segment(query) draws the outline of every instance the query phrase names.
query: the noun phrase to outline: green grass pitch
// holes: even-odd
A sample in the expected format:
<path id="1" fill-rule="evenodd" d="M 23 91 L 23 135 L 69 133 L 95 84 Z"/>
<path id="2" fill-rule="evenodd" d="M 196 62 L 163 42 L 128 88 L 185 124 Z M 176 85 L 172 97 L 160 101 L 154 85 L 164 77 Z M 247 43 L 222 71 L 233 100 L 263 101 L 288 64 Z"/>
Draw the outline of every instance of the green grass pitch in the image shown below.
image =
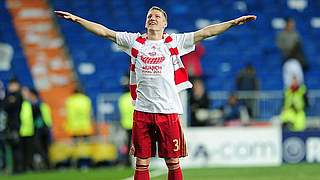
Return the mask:
<path id="1" fill-rule="evenodd" d="M 212 168 L 190 169 L 184 169 L 183 172 L 184 176 L 184 180 L 320 180 L 320 164 L 296 164 L 294 165 L 284 165 L 277 167 L 261 167 L 239 168 Z M 32 173 L 30 172 L 26 174 L 20 175 L 11 176 L 1 175 L 0 180 L 119 180 L 124 179 L 129 177 L 133 175 L 133 170 L 128 168 L 104 168 L 100 169 L 93 169 L 85 171 L 71 170 L 56 170 L 48 172 L 40 172 Z M 150 178 L 153 180 L 167 180 L 166 173 L 162 175 Z"/>

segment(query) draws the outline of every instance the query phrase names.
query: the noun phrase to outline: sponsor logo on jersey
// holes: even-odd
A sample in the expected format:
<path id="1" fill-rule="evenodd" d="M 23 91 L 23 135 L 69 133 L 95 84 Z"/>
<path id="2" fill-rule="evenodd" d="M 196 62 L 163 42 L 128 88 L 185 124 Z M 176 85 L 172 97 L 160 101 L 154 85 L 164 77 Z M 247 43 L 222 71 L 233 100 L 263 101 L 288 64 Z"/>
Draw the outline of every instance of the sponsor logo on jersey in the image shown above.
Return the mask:
<path id="1" fill-rule="evenodd" d="M 147 54 L 151 55 L 149 56 L 156 56 L 156 52 L 151 52 Z"/>
<path id="2" fill-rule="evenodd" d="M 161 64 L 165 59 L 165 57 L 164 56 L 154 57 L 149 57 L 141 55 L 140 54 L 140 58 L 143 63 L 148 64 Z"/>

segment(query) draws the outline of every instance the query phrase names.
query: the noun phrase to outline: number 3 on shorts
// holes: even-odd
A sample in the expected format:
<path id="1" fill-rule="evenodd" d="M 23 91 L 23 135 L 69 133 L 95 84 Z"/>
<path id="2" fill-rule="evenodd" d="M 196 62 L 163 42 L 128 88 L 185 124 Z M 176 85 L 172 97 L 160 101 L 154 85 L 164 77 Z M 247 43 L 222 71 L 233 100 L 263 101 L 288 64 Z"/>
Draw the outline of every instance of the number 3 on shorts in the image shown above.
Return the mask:
<path id="1" fill-rule="evenodd" d="M 180 148 L 179 144 L 179 140 L 177 139 L 173 139 L 173 141 L 175 148 L 174 147 L 173 151 L 179 151 L 179 146 Z"/>

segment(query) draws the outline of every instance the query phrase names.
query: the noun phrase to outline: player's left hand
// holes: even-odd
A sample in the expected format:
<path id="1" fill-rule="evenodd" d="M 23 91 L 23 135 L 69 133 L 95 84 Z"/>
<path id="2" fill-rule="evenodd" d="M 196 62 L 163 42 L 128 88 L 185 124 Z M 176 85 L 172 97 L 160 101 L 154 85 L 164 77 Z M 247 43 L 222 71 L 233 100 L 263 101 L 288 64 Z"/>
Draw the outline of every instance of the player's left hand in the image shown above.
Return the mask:
<path id="1" fill-rule="evenodd" d="M 247 16 L 242 16 L 238 18 L 233 20 L 234 25 L 241 25 L 248 22 L 255 20 L 256 20 L 257 16 L 253 15 L 245 15 Z"/>

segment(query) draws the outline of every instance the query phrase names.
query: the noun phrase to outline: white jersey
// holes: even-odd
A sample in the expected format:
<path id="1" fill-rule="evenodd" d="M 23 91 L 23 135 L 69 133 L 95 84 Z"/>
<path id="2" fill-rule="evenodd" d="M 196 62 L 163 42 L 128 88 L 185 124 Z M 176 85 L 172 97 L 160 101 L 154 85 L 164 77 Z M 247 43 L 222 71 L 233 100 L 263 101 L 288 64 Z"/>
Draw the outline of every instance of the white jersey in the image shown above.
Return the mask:
<path id="1" fill-rule="evenodd" d="M 152 113 L 163 113 L 165 114 L 174 113 L 183 114 L 183 109 L 175 83 L 174 78 L 174 69 L 169 50 L 163 40 L 149 40 L 147 39 L 142 49 L 140 49 L 135 63 L 135 67 L 137 87 L 137 98 L 135 104 L 135 110 Z M 172 34 L 170 35 L 177 44 L 177 47 L 179 52 L 179 56 L 189 53 L 195 49 L 194 42 L 194 33 L 185 33 L 183 34 Z M 141 34 L 137 33 L 117 32 L 116 37 L 116 42 L 123 51 L 130 55 L 131 55 L 131 49 L 137 38 Z"/>

